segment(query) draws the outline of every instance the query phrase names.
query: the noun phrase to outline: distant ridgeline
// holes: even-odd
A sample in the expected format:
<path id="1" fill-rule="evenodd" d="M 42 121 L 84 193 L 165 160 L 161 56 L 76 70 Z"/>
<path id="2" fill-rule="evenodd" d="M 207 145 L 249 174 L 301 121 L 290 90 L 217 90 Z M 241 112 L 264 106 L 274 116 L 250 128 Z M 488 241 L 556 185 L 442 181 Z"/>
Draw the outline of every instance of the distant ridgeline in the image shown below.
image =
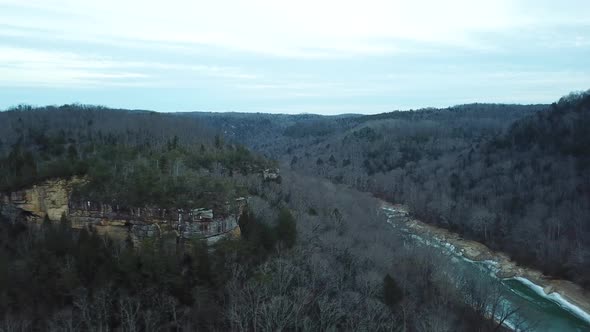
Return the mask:
<path id="1" fill-rule="evenodd" d="M 159 233 L 162 229 L 152 225 L 173 224 L 178 236 L 187 238 L 196 234 L 206 237 L 231 230 L 237 226 L 237 219 L 245 203 L 246 189 L 244 185 L 248 178 L 262 178 L 263 170 L 277 167 L 273 163 L 251 153 L 240 145 L 226 143 L 213 131 L 201 125 L 198 120 L 175 115 L 141 111 L 115 110 L 92 106 L 67 105 L 59 107 L 34 108 L 23 106 L 0 113 L 0 187 L 4 203 L 15 203 L 36 217 L 48 217 L 56 221 L 64 213 L 78 221 L 87 221 L 95 224 L 116 225 L 127 222 L 132 234 Z"/>

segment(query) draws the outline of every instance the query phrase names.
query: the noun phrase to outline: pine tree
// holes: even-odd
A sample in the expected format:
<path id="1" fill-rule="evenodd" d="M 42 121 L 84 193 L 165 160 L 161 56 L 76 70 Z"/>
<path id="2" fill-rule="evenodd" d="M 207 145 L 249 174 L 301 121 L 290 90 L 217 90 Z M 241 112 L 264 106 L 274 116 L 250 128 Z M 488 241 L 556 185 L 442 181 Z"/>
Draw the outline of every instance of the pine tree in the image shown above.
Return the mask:
<path id="1" fill-rule="evenodd" d="M 383 284 L 383 299 L 385 303 L 391 308 L 392 308 L 403 299 L 403 292 L 399 287 L 394 279 L 388 274 L 384 277 Z"/>

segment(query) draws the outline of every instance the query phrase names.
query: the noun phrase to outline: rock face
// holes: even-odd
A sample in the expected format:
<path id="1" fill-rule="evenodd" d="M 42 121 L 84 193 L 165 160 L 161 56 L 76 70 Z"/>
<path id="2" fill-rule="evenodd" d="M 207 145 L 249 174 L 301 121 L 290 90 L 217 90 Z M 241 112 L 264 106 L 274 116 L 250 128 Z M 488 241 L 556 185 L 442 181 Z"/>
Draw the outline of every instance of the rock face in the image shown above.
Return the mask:
<path id="1" fill-rule="evenodd" d="M 240 234 L 237 220 L 247 203 L 246 198 L 237 198 L 231 205 L 228 201 L 225 213 L 214 216 L 213 211 L 201 208 L 189 210 L 177 209 L 165 209 L 149 207 L 133 208 L 121 207 L 117 205 L 71 199 L 71 193 L 74 186 L 83 182 L 80 178 L 67 179 L 49 180 L 35 186 L 8 194 L 0 194 L 1 212 L 15 216 L 24 213 L 29 221 L 39 221 L 47 216 L 54 221 L 59 220 L 64 213 L 71 221 L 74 228 L 81 228 L 91 225 L 95 226 L 100 233 L 115 234 L 118 239 L 123 234 L 128 234 L 134 243 L 139 244 L 143 240 L 149 238 L 159 238 L 165 233 L 171 233 L 180 239 L 203 238 L 213 242 L 227 235 Z"/>
<path id="2" fill-rule="evenodd" d="M 31 188 L 26 189 L 2 195 L 2 202 L 7 205 L 12 205 L 37 217 L 42 218 L 47 216 L 52 220 L 59 220 L 63 214 L 68 215 L 69 211 L 68 204 L 71 191 L 73 185 L 82 181 L 82 179 L 74 178 L 69 180 L 62 179 L 56 180 L 49 180 L 39 185 L 35 185 Z"/>
<path id="3" fill-rule="evenodd" d="M 554 292 L 554 286 L 552 285 L 547 285 L 547 286 L 543 288 L 544 293 L 546 294 L 550 294 Z"/>
<path id="4" fill-rule="evenodd" d="M 211 221 L 205 222 L 185 222 L 179 225 L 178 230 L 179 236 L 185 239 L 191 239 L 197 237 L 207 238 L 211 242 L 215 242 L 220 238 L 216 238 L 221 234 L 225 234 L 235 229 L 239 229 L 238 221 L 236 215 L 231 215 L 224 218 L 215 219 L 211 219 Z"/>

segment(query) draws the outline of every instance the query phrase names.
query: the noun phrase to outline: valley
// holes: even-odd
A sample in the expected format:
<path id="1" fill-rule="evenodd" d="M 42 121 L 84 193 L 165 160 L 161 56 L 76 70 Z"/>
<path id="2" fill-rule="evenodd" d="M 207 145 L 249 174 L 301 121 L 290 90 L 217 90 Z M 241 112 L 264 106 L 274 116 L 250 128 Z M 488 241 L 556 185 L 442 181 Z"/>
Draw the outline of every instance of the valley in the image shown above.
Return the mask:
<path id="1" fill-rule="evenodd" d="M 271 329 L 304 330 L 499 331 L 582 331 L 588 329 L 588 285 L 589 225 L 583 221 L 589 210 L 588 146 L 589 94 L 571 94 L 551 105 L 508 105 L 478 104 L 364 116 L 269 115 L 234 113 L 183 113 L 167 114 L 74 105 L 36 109 L 16 109 L 0 113 L 3 135 L 1 148 L 0 261 L 0 308 L 7 312 L 3 321 L 23 328 L 76 325 L 84 329 L 162 326 L 191 329 L 236 330 Z M 143 309 L 129 319 L 131 307 Z"/>
<path id="2" fill-rule="evenodd" d="M 590 332 L 590 29 L 588 0 L 436 1 L 432 0 L 286 1 L 0 0 L 0 332 L 349 332 Z"/>

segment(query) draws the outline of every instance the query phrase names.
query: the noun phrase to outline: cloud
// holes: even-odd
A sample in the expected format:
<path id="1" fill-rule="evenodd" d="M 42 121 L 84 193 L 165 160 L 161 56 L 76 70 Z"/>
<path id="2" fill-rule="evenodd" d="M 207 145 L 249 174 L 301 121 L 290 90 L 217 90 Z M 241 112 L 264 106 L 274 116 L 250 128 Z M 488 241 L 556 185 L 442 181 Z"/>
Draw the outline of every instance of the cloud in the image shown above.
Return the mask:
<path id="1" fill-rule="evenodd" d="M 187 109 L 198 106 L 206 109 L 259 110 L 285 109 L 306 111 L 306 107 L 331 113 L 340 108 L 359 110 L 431 106 L 442 106 L 468 101 L 494 101 L 547 102 L 570 90 L 588 89 L 589 71 L 590 26 L 586 13 L 590 11 L 590 0 L 566 0 L 558 2 L 546 0 L 466 0 L 432 1 L 366 0 L 310 0 L 288 1 L 266 0 L 222 0 L 210 1 L 176 0 L 161 1 L 149 0 L 0 0 L 0 85 L 4 91 L 14 87 L 24 97 L 31 88 L 49 89 L 62 99 L 78 93 L 92 101 L 105 99 L 127 104 L 130 90 L 139 104 L 134 107 L 174 109 L 175 105 Z M 12 102 L 10 93 L 0 91 L 0 101 L 10 104 L 27 100 L 22 97 Z M 38 95 L 29 93 L 32 103 Z"/>
<path id="2" fill-rule="evenodd" d="M 138 0 L 109 0 L 95 1 L 49 0 L 9 1 L 3 0 L 4 5 L 29 14 L 31 19 L 23 22 L 20 17 L 3 17 L 4 23 L 17 26 L 38 27 L 60 30 L 61 34 L 74 38 L 130 39 L 148 42 L 177 43 L 214 46 L 233 50 L 259 53 L 276 56 L 312 58 L 343 55 L 394 54 L 405 50 L 408 42 L 431 43 L 464 48 L 486 49 L 487 45 L 478 40 L 477 33 L 484 32 L 503 31 L 541 22 L 557 16 L 542 12 L 532 16 L 514 1 L 503 0 L 487 1 L 453 0 L 443 2 L 422 0 L 408 1 L 382 0 L 351 1 L 343 0 L 311 0 L 289 1 L 261 0 L 240 1 L 234 0 L 201 1 L 179 0 L 166 1 Z M 567 12 L 576 14 L 576 9 Z"/>
<path id="3" fill-rule="evenodd" d="M 482 36 L 507 33 L 517 35 L 524 31 L 557 26 L 587 24 L 586 12 L 590 12 L 590 2 L 581 0 L 561 1 L 559 5 L 543 0 L 540 6 L 537 1 L 485 0 L 480 1 L 464 0 L 435 1 L 431 0 L 369 0 L 361 1 L 339 0 L 310 0 L 288 1 L 264 0 L 223 0 L 211 1 L 171 0 L 166 2 L 150 0 L 112 0 L 90 1 L 60 0 L 0 0 L 0 8 L 9 13 L 2 17 L 0 22 L 5 25 L 4 33 L 20 34 L 24 32 L 5 28 L 10 26 L 22 29 L 44 29 L 52 33 L 52 38 L 83 41 L 91 40 L 115 43 L 138 43 L 161 45 L 165 47 L 214 48 L 272 56 L 307 59 L 358 56 L 381 56 L 403 54 L 450 47 L 467 50 L 492 51 L 502 47 L 501 43 L 491 43 Z"/>
<path id="4" fill-rule="evenodd" d="M 232 67 L 140 61 L 117 60 L 110 57 L 89 56 L 71 52 L 64 52 L 6 46 L 0 46 L 0 85 L 7 86 L 16 86 L 38 85 L 47 86 L 75 86 L 79 87 L 103 85 L 132 86 L 154 86 L 160 84 L 156 75 L 162 75 L 156 71 L 173 71 L 189 73 L 194 77 L 202 77 L 244 80 L 253 79 L 257 77 Z"/>

